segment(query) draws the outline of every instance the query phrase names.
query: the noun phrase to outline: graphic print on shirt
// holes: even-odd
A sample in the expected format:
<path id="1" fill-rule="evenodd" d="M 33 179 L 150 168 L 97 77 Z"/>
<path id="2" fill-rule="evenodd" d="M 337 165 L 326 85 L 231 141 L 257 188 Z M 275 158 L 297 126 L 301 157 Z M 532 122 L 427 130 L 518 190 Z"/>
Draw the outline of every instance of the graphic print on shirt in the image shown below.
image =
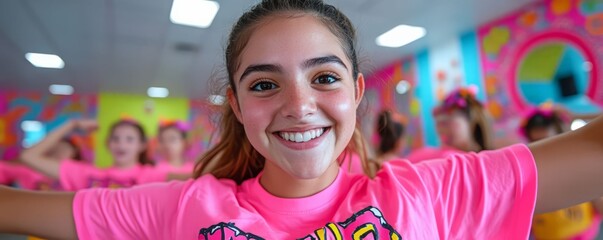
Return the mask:
<path id="1" fill-rule="evenodd" d="M 358 240 L 381 239 L 399 240 L 402 239 L 400 235 L 391 225 L 387 223 L 381 211 L 375 207 L 369 206 L 352 215 L 351 217 L 342 222 L 336 223 L 328 223 L 325 227 L 317 229 L 312 233 L 298 240 L 342 240 L 349 239 Z M 224 239 L 243 240 L 259 240 L 263 238 L 250 233 L 246 233 L 240 229 L 236 227 L 234 223 L 220 223 L 200 230 L 198 240 L 220 240 Z"/>
<path id="2" fill-rule="evenodd" d="M 136 183 L 135 179 L 131 179 L 117 180 L 109 178 L 90 178 L 89 181 L 88 187 L 91 188 L 108 188 L 113 189 L 129 187 L 134 186 Z"/>
<path id="3" fill-rule="evenodd" d="M 217 224 L 207 228 L 200 230 L 198 240 L 221 240 L 225 239 L 234 240 L 264 240 L 264 239 L 253 234 L 247 233 L 244 232 L 235 226 L 234 223 L 222 223 Z"/>

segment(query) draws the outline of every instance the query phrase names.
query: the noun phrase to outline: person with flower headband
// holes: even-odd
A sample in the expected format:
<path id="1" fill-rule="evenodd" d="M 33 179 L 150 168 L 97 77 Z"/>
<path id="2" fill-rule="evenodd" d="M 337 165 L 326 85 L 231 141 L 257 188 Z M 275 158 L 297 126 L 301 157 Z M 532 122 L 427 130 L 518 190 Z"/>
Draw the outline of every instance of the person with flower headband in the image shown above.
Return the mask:
<path id="1" fill-rule="evenodd" d="M 596 239 L 598 235 L 601 218 L 600 214 L 603 209 L 603 198 L 598 198 L 591 201 L 553 212 L 535 215 L 532 226 L 532 233 L 535 240 L 559 240 L 563 239 L 576 240 L 589 240 Z M 539 141 L 564 133 L 571 119 L 570 113 L 562 107 L 547 102 L 537 107 L 530 109 L 520 122 L 519 133 L 529 142 L 534 142 Z"/>
<path id="2" fill-rule="evenodd" d="M 436 130 L 442 146 L 439 148 L 432 148 L 428 147 L 419 149 L 410 153 L 406 158 L 413 162 L 419 162 L 425 160 L 436 159 L 444 157 L 451 154 L 466 152 L 477 152 L 491 149 L 492 136 L 491 133 L 489 116 L 486 111 L 483 104 L 476 98 L 476 94 L 477 90 L 475 86 L 471 86 L 464 88 L 460 88 L 453 91 L 446 96 L 439 106 L 432 111 L 436 122 Z"/>
<path id="3" fill-rule="evenodd" d="M 530 109 L 520 122 L 519 132 L 521 136 L 530 142 L 534 142 L 553 136 L 560 134 L 566 131 L 568 125 L 570 120 L 570 117 L 565 110 L 549 102 L 547 102 L 537 107 Z"/>
<path id="4" fill-rule="evenodd" d="M 187 173 L 192 174 L 194 166 L 194 162 L 187 158 L 187 150 L 190 146 L 187 142 L 187 137 L 190 127 L 188 123 L 180 120 L 161 120 L 159 124 L 159 128 L 157 136 L 158 144 L 159 142 L 158 149 L 160 158 L 155 167 L 169 172 L 178 173 Z"/>
<path id="5" fill-rule="evenodd" d="M 59 179 L 61 185 L 64 190 L 73 191 L 94 187 L 102 187 L 113 188 L 128 187 L 138 184 L 168 180 L 168 174 L 153 169 L 153 161 L 147 157 L 147 139 L 143 128 L 138 122 L 128 117 L 124 117 L 110 126 L 107 146 L 113 159 L 113 167 L 101 169 L 91 165 L 68 159 L 59 162 L 51 159 L 43 154 L 52 145 L 67 133 L 76 130 L 87 132 L 97 129 L 98 125 L 95 120 L 85 119 L 71 120 L 51 133 L 39 144 L 23 151 L 20 157 L 21 161 L 36 170 L 52 178 Z"/>
<path id="6" fill-rule="evenodd" d="M 1 174 L 0 184 L 5 185 L 9 185 L 24 189 L 33 190 L 49 190 L 58 191 L 63 190 L 58 180 L 47 176 L 21 163 L 8 163 L 0 160 L 0 176 Z M 56 140 L 46 138 L 26 151 L 38 151 L 49 159 L 58 163 L 68 159 L 79 162 L 83 162 L 82 153 L 81 149 L 76 142 L 73 136 L 69 136 L 71 131 L 67 129 L 67 123 L 58 127 L 56 131 L 58 132 Z"/>

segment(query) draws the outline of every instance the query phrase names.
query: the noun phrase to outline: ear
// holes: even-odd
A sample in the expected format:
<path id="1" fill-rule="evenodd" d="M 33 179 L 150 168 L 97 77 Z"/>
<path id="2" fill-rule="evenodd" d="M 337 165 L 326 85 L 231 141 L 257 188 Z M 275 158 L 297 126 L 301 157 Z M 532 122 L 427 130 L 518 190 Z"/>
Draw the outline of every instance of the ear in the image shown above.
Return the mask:
<path id="1" fill-rule="evenodd" d="M 240 109 L 238 103 L 238 101 L 234 92 L 231 88 L 228 88 L 226 92 L 226 94 L 228 102 L 236 117 L 239 122 L 242 123 L 242 119 Z"/>
<path id="2" fill-rule="evenodd" d="M 364 93 L 365 89 L 365 82 L 364 77 L 362 73 L 359 73 L 356 83 L 356 86 L 355 93 L 356 91 L 355 98 L 356 107 L 358 107 L 363 98 Z"/>

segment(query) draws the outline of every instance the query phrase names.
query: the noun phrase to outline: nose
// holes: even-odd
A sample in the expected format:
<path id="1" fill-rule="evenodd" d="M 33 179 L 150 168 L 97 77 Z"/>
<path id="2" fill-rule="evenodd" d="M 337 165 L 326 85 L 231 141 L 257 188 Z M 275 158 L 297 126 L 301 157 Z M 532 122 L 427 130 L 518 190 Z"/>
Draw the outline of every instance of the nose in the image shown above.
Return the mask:
<path id="1" fill-rule="evenodd" d="M 281 112 L 284 117 L 292 119 L 302 119 L 309 116 L 313 115 L 317 110 L 316 97 L 313 93 L 314 91 L 311 86 L 307 86 L 303 84 L 299 84 L 295 83 L 297 84 L 290 85 L 285 92 L 284 102 L 282 106 Z"/>

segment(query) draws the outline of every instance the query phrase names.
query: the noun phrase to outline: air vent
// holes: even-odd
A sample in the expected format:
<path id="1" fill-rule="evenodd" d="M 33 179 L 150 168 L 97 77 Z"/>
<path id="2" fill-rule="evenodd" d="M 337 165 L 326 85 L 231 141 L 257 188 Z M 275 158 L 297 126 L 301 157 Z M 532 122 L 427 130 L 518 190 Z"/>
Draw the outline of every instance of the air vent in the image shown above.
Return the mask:
<path id="1" fill-rule="evenodd" d="M 181 43 L 176 43 L 174 46 L 175 51 L 183 53 L 196 53 L 200 50 L 198 45 L 191 43 L 179 42 Z"/>

